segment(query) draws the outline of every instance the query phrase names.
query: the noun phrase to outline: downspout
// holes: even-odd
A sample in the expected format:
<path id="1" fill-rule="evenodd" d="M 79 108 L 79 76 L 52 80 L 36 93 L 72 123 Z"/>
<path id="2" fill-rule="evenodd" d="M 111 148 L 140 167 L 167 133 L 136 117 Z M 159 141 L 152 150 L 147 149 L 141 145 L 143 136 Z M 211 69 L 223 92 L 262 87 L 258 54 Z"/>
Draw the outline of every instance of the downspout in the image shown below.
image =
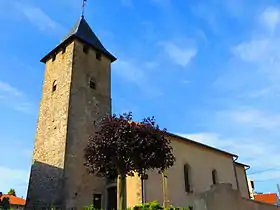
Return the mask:
<path id="1" fill-rule="evenodd" d="M 234 156 L 233 161 L 234 172 L 236 181 L 237 189 L 239 193 L 240 191 L 240 189 L 238 180 L 237 176 L 236 167 L 235 163 L 238 158 L 238 156 Z M 234 159 L 235 158 L 237 159 Z"/>

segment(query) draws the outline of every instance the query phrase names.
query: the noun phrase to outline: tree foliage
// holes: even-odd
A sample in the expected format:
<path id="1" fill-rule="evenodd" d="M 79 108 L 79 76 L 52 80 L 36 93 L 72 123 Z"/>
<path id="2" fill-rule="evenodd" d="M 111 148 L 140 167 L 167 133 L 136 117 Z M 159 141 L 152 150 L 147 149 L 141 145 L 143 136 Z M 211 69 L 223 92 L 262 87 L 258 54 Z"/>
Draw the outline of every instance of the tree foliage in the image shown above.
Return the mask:
<path id="1" fill-rule="evenodd" d="M 10 209 L 10 202 L 8 197 L 4 197 L 3 198 L 2 193 L 0 193 L 0 209 L 4 209 L 5 210 Z"/>
<path id="2" fill-rule="evenodd" d="M 141 204 L 137 205 L 130 210 L 192 210 L 192 207 L 175 207 L 171 206 L 165 207 L 165 208 L 160 205 L 157 201 L 152 201 L 154 202 L 144 203 L 146 204 Z"/>
<path id="3" fill-rule="evenodd" d="M 136 172 L 139 176 L 144 177 L 147 170 L 158 169 L 160 173 L 174 164 L 175 158 L 172 153 L 172 148 L 169 141 L 166 137 L 166 129 L 161 130 L 155 121 L 154 117 L 150 118 L 150 117 L 144 119 L 139 123 L 134 123 L 131 112 L 120 115 L 107 116 L 102 119 L 97 127 L 97 130 L 95 134 L 89 138 L 88 144 L 85 150 L 85 165 L 90 173 L 94 173 L 98 176 L 109 178 L 114 178 L 118 177 L 118 192 L 117 201 L 118 209 L 126 209 L 126 175 L 133 176 Z"/>
<path id="4" fill-rule="evenodd" d="M 8 193 L 10 195 L 16 196 L 16 192 L 15 189 L 11 188 Z"/>
<path id="5" fill-rule="evenodd" d="M 143 175 L 148 170 L 158 169 L 160 173 L 165 169 L 170 167 L 174 164 L 175 160 L 170 142 L 166 137 L 166 129 L 161 130 L 155 121 L 154 117 L 145 118 L 139 123 L 134 123 L 131 112 L 129 113 L 125 113 L 118 116 L 116 115 L 104 117 L 100 122 L 96 133 L 90 137 L 87 147 L 85 149 L 85 165 L 90 173 L 94 173 L 98 176 L 110 178 L 114 178 L 118 175 L 126 175 L 133 176 L 133 172 Z"/>

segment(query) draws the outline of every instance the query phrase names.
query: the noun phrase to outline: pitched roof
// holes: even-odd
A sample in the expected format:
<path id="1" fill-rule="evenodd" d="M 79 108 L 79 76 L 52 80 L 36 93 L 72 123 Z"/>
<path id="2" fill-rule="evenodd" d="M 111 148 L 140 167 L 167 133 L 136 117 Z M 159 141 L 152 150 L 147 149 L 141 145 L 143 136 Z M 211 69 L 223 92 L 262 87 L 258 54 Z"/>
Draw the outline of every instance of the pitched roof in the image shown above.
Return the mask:
<path id="1" fill-rule="evenodd" d="M 238 155 L 231 153 L 227 152 L 223 150 L 218 149 L 196 141 L 189 139 L 185 137 L 183 137 L 179 135 L 168 132 L 167 131 L 167 135 L 174 138 L 179 139 L 187 143 L 191 143 L 195 145 L 203 147 L 219 153 L 222 154 L 232 157 L 236 157 L 237 159 Z M 133 123 L 140 124 L 142 123 L 137 122 L 133 122 Z M 247 166 L 247 165 L 242 164 L 242 165 Z M 131 123 L 130 121 L 129 123 Z M 240 162 L 239 164 L 241 164 Z"/>
<path id="2" fill-rule="evenodd" d="M 5 197 L 9 198 L 9 201 L 11 205 L 19 205 L 24 206 L 26 202 L 24 199 L 11 195 L 7 194 L 3 194 L 1 198 L 0 196 L 0 199 L 3 199 Z"/>
<path id="3" fill-rule="evenodd" d="M 237 165 L 245 168 L 245 170 L 251 169 L 250 168 L 250 166 L 243 163 L 238 162 L 234 162 L 236 166 Z"/>
<path id="4" fill-rule="evenodd" d="M 75 38 L 87 44 L 106 55 L 112 62 L 116 60 L 116 59 L 111 53 L 107 51 L 100 41 L 96 35 L 92 30 L 87 22 L 83 16 L 82 16 L 72 29 L 70 31 L 67 36 L 63 39 L 57 47 L 46 55 L 45 57 L 41 59 L 42 62 L 46 62 L 49 58 L 51 54 L 52 54 L 62 45 Z"/>
<path id="5" fill-rule="evenodd" d="M 233 157 L 239 157 L 235 154 L 234 154 L 227 152 L 223 150 L 218 149 L 207 145 L 184 137 L 171 133 L 167 132 L 168 135 L 172 137 L 174 137 L 178 139 L 180 139 L 186 142 L 188 142 L 194 144 L 198 146 L 205 147 L 203 148 L 209 149 L 213 151 L 217 152 L 221 154 L 227 155 Z"/>
<path id="6" fill-rule="evenodd" d="M 254 200 L 255 200 L 267 203 L 273 204 L 277 204 L 278 200 L 278 197 L 276 193 L 270 193 L 268 194 L 255 194 L 254 196 Z"/>

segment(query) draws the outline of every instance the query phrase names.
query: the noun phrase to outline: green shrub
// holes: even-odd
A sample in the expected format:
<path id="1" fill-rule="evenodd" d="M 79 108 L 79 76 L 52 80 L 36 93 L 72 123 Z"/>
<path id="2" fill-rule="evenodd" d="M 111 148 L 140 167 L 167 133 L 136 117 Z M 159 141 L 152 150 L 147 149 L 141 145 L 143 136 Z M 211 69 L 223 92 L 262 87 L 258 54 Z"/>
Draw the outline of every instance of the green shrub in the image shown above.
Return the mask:
<path id="1" fill-rule="evenodd" d="M 176 207 L 170 206 L 167 208 L 162 207 L 157 201 L 152 201 L 154 202 L 151 202 L 143 204 L 139 204 L 132 208 L 128 208 L 127 210 L 191 210 L 190 208 L 182 207 Z M 89 205 L 91 206 L 87 206 L 83 207 L 83 210 L 94 210 L 96 209 L 92 206 L 94 205 Z"/>
<path id="2" fill-rule="evenodd" d="M 162 207 L 161 206 L 157 201 L 154 201 L 149 203 L 136 205 L 133 209 L 134 210 L 160 210 L 164 208 Z"/>
<path id="3" fill-rule="evenodd" d="M 175 207 L 171 206 L 166 208 L 164 208 L 156 201 L 154 201 L 149 203 L 136 205 L 133 209 L 130 210 L 189 210 L 189 208 L 179 207 Z"/>
<path id="4" fill-rule="evenodd" d="M 95 210 L 94 206 L 93 208 L 93 203 L 92 205 L 83 207 L 83 210 Z"/>

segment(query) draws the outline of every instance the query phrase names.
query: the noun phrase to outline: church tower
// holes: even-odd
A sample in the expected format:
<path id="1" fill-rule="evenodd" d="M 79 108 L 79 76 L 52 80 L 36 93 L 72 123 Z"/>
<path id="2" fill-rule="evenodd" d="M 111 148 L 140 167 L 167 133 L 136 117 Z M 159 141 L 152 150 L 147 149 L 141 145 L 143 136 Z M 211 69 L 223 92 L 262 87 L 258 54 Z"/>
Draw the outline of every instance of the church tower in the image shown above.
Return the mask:
<path id="1" fill-rule="evenodd" d="M 60 44 L 51 51 L 41 60 L 45 65 L 45 72 L 35 140 L 30 178 L 28 188 L 26 209 L 42 209 L 50 207 L 52 205 L 66 210 L 71 209 L 82 209 L 82 207 L 93 203 L 93 199 L 100 199 L 103 207 L 105 200 L 102 196 L 106 185 L 105 180 L 88 174 L 84 166 L 84 161 L 83 157 L 88 138 L 94 131 L 96 122 L 103 116 L 107 114 L 111 114 L 111 63 L 117 59 L 106 50 L 88 24 L 83 16 L 82 16 L 75 26 Z M 94 198 L 94 195 L 100 195 Z"/>

